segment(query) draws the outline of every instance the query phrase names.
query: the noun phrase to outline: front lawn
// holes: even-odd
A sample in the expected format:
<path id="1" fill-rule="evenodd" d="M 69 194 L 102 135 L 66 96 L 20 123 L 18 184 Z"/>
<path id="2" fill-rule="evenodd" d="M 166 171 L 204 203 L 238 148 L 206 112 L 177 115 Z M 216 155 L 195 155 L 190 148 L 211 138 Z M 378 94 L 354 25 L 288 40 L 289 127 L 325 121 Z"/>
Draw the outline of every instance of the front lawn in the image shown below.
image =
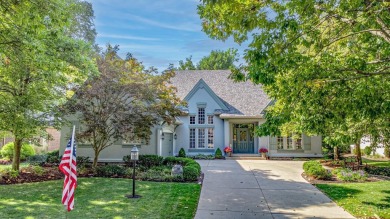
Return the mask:
<path id="1" fill-rule="evenodd" d="M 317 184 L 316 186 L 326 194 L 340 206 L 356 217 L 367 218 L 374 218 L 375 214 L 382 218 L 390 218 L 390 181 L 382 181 L 378 182 L 355 183 L 329 184 Z"/>
<path id="2" fill-rule="evenodd" d="M 123 197 L 132 192 L 132 181 L 128 179 L 106 178 L 79 178 L 75 196 L 75 209 L 68 213 L 68 218 L 113 218 L 117 219 L 126 218 L 193 218 L 195 214 L 200 193 L 200 185 L 192 183 L 176 183 L 136 182 L 136 194 L 143 196 L 138 199 L 130 199 Z M 63 180 L 56 180 L 37 183 L 6 185 L 0 186 L 0 214 L 2 218 L 65 218 L 65 210 L 61 203 Z"/>
<path id="3" fill-rule="evenodd" d="M 362 158 L 364 159 L 362 160 L 364 164 L 367 163 L 368 165 L 380 167 L 390 167 L 390 161 L 382 160 L 375 160 L 366 158 Z"/>

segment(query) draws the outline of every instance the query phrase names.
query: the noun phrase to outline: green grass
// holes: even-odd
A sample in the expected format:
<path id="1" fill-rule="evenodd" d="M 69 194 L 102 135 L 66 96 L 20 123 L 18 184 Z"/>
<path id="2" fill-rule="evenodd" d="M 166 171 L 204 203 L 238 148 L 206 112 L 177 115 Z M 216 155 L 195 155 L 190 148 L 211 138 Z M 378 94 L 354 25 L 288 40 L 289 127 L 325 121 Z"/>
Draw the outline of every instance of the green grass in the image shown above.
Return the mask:
<path id="1" fill-rule="evenodd" d="M 390 218 L 390 181 L 382 181 L 378 182 L 356 183 L 332 184 L 321 184 L 315 185 L 332 199 L 340 206 L 356 217 L 363 218 L 374 217 L 374 214 L 378 215 L 381 218 Z"/>
<path id="2" fill-rule="evenodd" d="M 12 164 L 7 164 L 9 165 L 0 165 L 0 170 L 9 169 L 13 168 L 12 167 Z M 20 168 L 29 166 L 29 164 L 27 163 L 20 163 Z"/>
<path id="3" fill-rule="evenodd" d="M 138 199 L 127 199 L 124 195 L 131 194 L 132 188 L 132 181 L 128 179 L 100 178 L 79 178 L 75 196 L 75 209 L 68 213 L 66 213 L 61 203 L 63 180 L 50 181 L 38 183 L 21 184 L 13 185 L 0 185 L 0 212 L 1 218 L 26 218 L 30 219 L 37 218 L 65 218 L 65 214 L 67 214 L 69 219 L 74 218 L 113 218 L 117 219 L 128 218 L 193 218 L 195 214 L 200 193 L 200 185 L 192 183 L 176 183 L 136 182 L 136 194 L 143 196 Z"/>
<path id="4" fill-rule="evenodd" d="M 364 164 L 367 163 L 369 164 L 367 165 L 382 167 L 390 167 L 390 161 L 383 161 L 373 160 L 365 158 L 362 159 L 364 160 L 362 160 Z"/>

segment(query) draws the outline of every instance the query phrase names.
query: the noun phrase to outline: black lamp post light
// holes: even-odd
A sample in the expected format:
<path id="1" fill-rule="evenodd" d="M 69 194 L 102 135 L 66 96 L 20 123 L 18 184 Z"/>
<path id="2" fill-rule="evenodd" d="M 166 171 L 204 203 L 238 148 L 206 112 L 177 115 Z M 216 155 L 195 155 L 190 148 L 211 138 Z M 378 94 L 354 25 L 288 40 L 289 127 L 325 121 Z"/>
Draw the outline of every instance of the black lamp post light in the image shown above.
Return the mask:
<path id="1" fill-rule="evenodd" d="M 133 175 L 132 179 L 133 183 L 132 191 L 132 195 L 126 195 L 127 198 L 139 198 L 142 196 L 135 194 L 135 169 L 136 161 L 140 160 L 139 159 L 139 151 L 137 147 L 135 146 L 134 146 L 131 151 L 131 161 L 133 161 Z"/>

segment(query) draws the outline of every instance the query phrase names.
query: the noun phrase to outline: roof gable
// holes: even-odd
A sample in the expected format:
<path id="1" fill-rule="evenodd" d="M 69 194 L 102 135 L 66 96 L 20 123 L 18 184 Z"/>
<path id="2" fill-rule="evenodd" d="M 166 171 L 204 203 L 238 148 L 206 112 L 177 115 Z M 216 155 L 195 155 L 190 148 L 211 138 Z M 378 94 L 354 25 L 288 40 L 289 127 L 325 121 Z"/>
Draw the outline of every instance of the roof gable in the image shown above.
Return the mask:
<path id="1" fill-rule="evenodd" d="M 218 98 L 229 110 L 221 110 L 221 115 L 234 116 L 261 116 L 262 112 L 271 101 L 267 95 L 262 89 L 262 85 L 254 84 L 250 81 L 240 82 L 235 82 L 228 78 L 232 71 L 228 70 L 189 70 L 185 71 L 175 71 L 175 76 L 171 80 L 171 85 L 177 88 L 176 94 L 180 99 L 184 100 L 195 87 L 194 85 L 198 84 L 201 79 L 207 85 Z"/>
<path id="2" fill-rule="evenodd" d="M 215 93 L 207 84 L 203 79 L 200 79 L 191 90 L 185 97 L 184 100 L 188 102 L 194 95 L 198 90 L 203 89 L 211 96 L 216 103 L 220 106 L 222 110 L 228 110 L 228 108 L 222 101 Z"/>

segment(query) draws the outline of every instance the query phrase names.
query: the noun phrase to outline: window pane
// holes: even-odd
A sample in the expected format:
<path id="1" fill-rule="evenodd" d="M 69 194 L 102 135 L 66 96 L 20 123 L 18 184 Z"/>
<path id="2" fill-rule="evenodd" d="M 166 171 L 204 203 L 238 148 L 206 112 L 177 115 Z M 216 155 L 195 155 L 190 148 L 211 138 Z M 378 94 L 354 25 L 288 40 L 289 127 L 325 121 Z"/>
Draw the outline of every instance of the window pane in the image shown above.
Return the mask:
<path id="1" fill-rule="evenodd" d="M 279 136 L 277 138 L 277 148 L 279 149 L 283 149 L 283 137 Z"/>
<path id="2" fill-rule="evenodd" d="M 287 149 L 292 149 L 293 139 L 290 135 L 287 139 Z"/>
<path id="3" fill-rule="evenodd" d="M 213 124 L 213 120 L 214 116 L 208 116 L 208 124 Z"/>
<path id="4" fill-rule="evenodd" d="M 198 124 L 205 124 L 205 108 L 198 108 Z"/>
<path id="5" fill-rule="evenodd" d="M 205 148 L 205 129 L 198 129 L 198 148 Z"/>
<path id="6" fill-rule="evenodd" d="M 195 129 L 190 129 L 190 148 L 195 148 Z"/>
<path id="7" fill-rule="evenodd" d="M 296 139 L 295 146 L 296 149 L 302 149 L 302 139 L 300 138 L 298 139 Z"/>
<path id="8" fill-rule="evenodd" d="M 214 137 L 213 130 L 214 129 L 210 128 L 208 130 L 208 148 L 214 148 Z"/>
<path id="9" fill-rule="evenodd" d="M 190 124 L 195 124 L 195 116 L 190 116 Z"/>

